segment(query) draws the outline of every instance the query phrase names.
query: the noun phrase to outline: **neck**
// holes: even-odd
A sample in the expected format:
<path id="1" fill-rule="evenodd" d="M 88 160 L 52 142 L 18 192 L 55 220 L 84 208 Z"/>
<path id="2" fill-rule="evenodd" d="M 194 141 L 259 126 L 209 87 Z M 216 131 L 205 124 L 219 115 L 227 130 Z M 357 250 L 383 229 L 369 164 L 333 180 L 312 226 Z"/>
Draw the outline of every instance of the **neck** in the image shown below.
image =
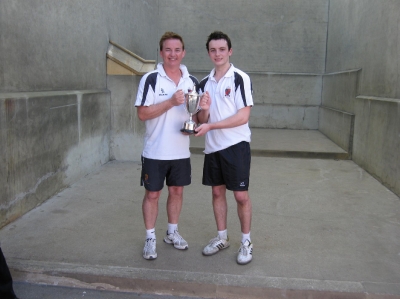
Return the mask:
<path id="1" fill-rule="evenodd" d="M 175 68 L 177 67 L 169 68 L 164 66 L 164 69 L 168 77 L 174 81 L 177 86 L 179 82 L 181 77 L 182 77 L 182 73 L 179 67 Z"/>
<path id="2" fill-rule="evenodd" d="M 167 74 L 168 75 L 175 75 L 179 74 L 180 77 L 182 73 L 179 66 L 175 67 L 166 67 L 164 64 L 163 67 L 165 71 Z"/>
<path id="3" fill-rule="evenodd" d="M 231 66 L 231 64 L 229 63 L 223 65 L 215 67 L 215 72 L 214 76 L 217 81 L 225 75 L 228 71 Z"/>

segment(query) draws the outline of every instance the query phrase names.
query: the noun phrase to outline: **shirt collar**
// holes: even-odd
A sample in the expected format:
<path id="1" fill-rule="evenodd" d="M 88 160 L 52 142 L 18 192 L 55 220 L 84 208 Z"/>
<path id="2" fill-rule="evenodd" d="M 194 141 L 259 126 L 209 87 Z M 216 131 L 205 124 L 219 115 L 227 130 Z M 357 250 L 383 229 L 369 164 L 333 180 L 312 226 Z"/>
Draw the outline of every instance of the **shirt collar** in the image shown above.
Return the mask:
<path id="1" fill-rule="evenodd" d="M 161 76 L 166 77 L 167 77 L 167 75 L 164 69 L 163 64 L 162 62 L 161 62 L 157 64 L 157 70 L 160 74 Z M 186 66 L 182 64 L 180 65 L 180 69 L 182 73 L 182 78 L 187 78 L 189 77 L 189 73 Z"/>
<path id="2" fill-rule="evenodd" d="M 232 63 L 229 65 L 231 65 L 230 67 L 223 77 L 230 77 L 234 76 L 234 69 L 235 69 Z M 214 67 L 211 71 L 209 76 L 215 80 L 214 77 L 215 73 L 215 69 Z"/>

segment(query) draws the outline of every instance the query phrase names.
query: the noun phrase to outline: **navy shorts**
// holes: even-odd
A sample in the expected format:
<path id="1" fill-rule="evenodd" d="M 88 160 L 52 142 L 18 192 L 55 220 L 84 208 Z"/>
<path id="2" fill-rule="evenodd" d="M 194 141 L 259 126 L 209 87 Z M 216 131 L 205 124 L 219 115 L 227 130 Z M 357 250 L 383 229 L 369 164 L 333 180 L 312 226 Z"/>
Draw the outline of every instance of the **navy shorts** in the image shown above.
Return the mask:
<path id="1" fill-rule="evenodd" d="M 141 158 L 142 162 L 141 182 L 141 186 L 144 186 L 146 190 L 151 191 L 158 191 L 162 190 L 165 181 L 167 186 L 185 186 L 191 184 L 191 167 L 190 158 L 173 160 L 161 160 L 149 159 L 142 156 Z"/>
<path id="2" fill-rule="evenodd" d="M 210 154 L 206 154 L 204 159 L 203 176 L 202 181 L 203 185 L 212 186 L 226 185 L 226 189 L 233 191 L 247 191 L 249 186 L 250 167 L 251 161 L 250 144 L 244 141 L 230 147 Z"/>

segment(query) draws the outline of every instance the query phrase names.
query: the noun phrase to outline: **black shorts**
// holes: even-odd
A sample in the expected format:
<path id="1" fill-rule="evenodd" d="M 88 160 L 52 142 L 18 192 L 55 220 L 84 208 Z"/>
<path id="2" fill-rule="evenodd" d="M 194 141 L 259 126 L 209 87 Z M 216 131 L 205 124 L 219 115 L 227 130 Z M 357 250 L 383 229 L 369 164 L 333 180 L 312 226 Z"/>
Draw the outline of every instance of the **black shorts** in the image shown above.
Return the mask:
<path id="1" fill-rule="evenodd" d="M 244 141 L 222 150 L 210 154 L 206 154 L 204 159 L 203 176 L 202 181 L 203 185 L 212 186 L 226 185 L 226 189 L 233 191 L 247 191 L 249 186 L 250 167 L 251 161 L 250 144 Z"/>
<path id="2" fill-rule="evenodd" d="M 190 185 L 191 181 L 191 167 L 190 158 L 174 160 L 161 160 L 149 159 L 142 156 L 141 158 L 142 162 L 141 182 L 141 186 L 144 186 L 146 190 L 151 191 L 159 191 L 163 189 L 165 179 L 167 186 L 183 186 Z"/>

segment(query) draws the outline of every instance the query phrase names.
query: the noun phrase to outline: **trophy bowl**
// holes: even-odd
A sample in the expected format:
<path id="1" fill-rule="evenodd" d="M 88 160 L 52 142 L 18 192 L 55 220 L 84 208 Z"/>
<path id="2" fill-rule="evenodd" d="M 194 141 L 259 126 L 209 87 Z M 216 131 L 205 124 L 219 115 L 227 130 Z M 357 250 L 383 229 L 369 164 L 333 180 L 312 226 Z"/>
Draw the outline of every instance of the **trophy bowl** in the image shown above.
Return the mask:
<path id="1" fill-rule="evenodd" d="M 185 94 L 185 109 L 186 111 L 189 115 L 189 120 L 185 121 L 181 130 L 181 132 L 184 132 L 190 134 L 194 134 L 196 129 L 197 125 L 193 120 L 192 118 L 193 114 L 196 114 L 200 109 L 199 104 L 201 97 L 196 91 L 195 87 L 194 85 L 192 90 L 188 90 L 188 93 Z"/>

